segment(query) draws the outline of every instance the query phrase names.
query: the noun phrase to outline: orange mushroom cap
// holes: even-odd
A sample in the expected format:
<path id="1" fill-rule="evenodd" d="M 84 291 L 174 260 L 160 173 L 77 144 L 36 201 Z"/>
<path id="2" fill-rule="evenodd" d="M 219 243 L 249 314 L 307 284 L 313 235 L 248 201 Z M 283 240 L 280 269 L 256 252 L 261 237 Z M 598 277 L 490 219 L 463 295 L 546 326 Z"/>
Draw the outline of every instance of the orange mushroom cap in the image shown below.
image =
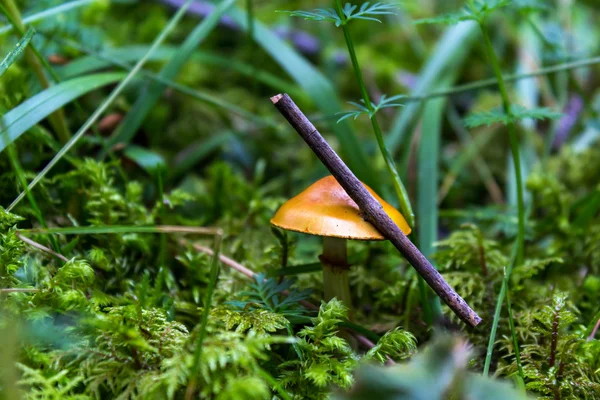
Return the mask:
<path id="1" fill-rule="evenodd" d="M 386 240 L 375 227 L 363 219 L 358 206 L 348 195 L 333 176 L 328 176 L 319 180 L 299 194 L 282 205 L 270 222 L 275 226 L 287 230 L 321 236 L 326 236 L 359 240 Z M 411 230 L 401 213 L 376 194 L 373 190 L 363 183 L 365 187 L 383 207 L 384 211 L 398 226 L 405 234 L 409 234 Z"/>

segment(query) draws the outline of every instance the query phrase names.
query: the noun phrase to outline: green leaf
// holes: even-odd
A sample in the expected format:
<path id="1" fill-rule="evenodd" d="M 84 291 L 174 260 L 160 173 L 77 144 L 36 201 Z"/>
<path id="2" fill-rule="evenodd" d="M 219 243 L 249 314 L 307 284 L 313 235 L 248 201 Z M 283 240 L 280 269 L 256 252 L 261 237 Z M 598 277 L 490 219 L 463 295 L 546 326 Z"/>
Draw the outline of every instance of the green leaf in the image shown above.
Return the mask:
<path id="1" fill-rule="evenodd" d="M 493 124 L 500 123 L 505 125 L 526 119 L 544 120 L 545 119 L 558 119 L 563 115 L 546 108 L 540 108 L 526 109 L 525 107 L 518 105 L 512 105 L 510 114 L 505 114 L 502 108 L 496 108 L 490 111 L 472 114 L 465 119 L 465 126 L 472 128 L 484 125 L 488 126 Z"/>
<path id="2" fill-rule="evenodd" d="M 126 74 L 120 73 L 101 73 L 68 80 L 47 89 L 30 98 L 4 115 L 3 120 L 4 128 L 0 135 L 0 153 L 6 148 L 4 131 L 8 133 L 9 142 L 12 143 L 24 133 L 52 113 L 64 105 L 89 92 L 120 80 L 124 78 Z"/>
<path id="3" fill-rule="evenodd" d="M 135 135 L 143 122 L 147 116 L 153 109 L 160 98 L 165 88 L 164 84 L 158 82 L 154 82 L 145 88 L 132 108 L 128 113 L 113 135 L 108 141 L 104 149 L 101 154 L 103 158 L 112 146 L 118 143 L 128 143 Z M 198 46 L 213 30 L 217 25 L 222 15 L 235 3 L 235 0 L 225 0 L 219 4 L 211 14 L 199 24 L 187 37 L 181 46 L 178 50 L 162 69 L 158 76 L 165 79 L 174 79 L 184 65 Z"/>
<path id="4" fill-rule="evenodd" d="M 334 115 L 341 110 L 341 105 L 335 89 L 331 82 L 308 61 L 259 21 L 254 20 L 254 38 L 257 42 L 294 80 L 299 85 L 304 89 L 323 115 Z M 328 121 L 331 129 L 335 134 L 340 143 L 344 159 L 359 179 L 376 190 L 379 186 L 379 179 L 366 153 L 364 146 L 347 123 L 336 124 L 335 121 Z M 243 29 L 247 29 L 247 13 L 235 7 L 228 13 Z"/>
<path id="5" fill-rule="evenodd" d="M 453 337 L 440 335 L 431 342 L 427 347 L 405 364 L 388 367 L 378 367 L 371 365 L 364 365 L 357 371 L 356 382 L 350 391 L 336 393 L 333 398 L 337 400 L 366 400 L 375 398 L 385 400 L 401 399 L 424 400 L 450 398 L 481 399 L 515 399 L 524 400 L 528 397 L 517 392 L 508 383 L 483 377 L 467 372 L 467 367 L 470 355 L 469 345 L 461 340 Z"/>
<path id="6" fill-rule="evenodd" d="M 36 32 L 30 27 L 25 34 L 17 44 L 16 44 L 14 49 L 10 52 L 7 55 L 0 64 L 0 76 L 2 76 L 6 70 L 10 67 L 25 50 Z"/>
<path id="7" fill-rule="evenodd" d="M 145 170 L 151 175 L 158 173 L 166 168 L 166 163 L 163 157 L 155 152 L 139 146 L 131 145 L 125 149 L 124 154 L 126 157 L 132 160 Z"/>
<path id="8" fill-rule="evenodd" d="M 330 8 L 325 9 L 315 9 L 312 11 L 280 11 L 287 13 L 293 17 L 298 17 L 302 18 L 306 20 L 319 21 L 323 21 L 334 22 L 336 26 L 340 26 L 342 23 L 342 21 L 335 10 L 336 9 Z"/>

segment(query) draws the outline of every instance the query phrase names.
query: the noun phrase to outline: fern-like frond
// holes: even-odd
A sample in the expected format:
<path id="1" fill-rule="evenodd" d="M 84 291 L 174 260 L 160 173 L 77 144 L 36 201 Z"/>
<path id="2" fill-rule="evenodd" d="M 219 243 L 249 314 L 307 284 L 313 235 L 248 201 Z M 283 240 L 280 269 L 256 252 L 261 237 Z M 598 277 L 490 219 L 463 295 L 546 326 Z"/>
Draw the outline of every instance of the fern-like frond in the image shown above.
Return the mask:
<path id="1" fill-rule="evenodd" d="M 309 290 L 298 291 L 290 288 L 294 284 L 294 280 L 286 279 L 280 282 L 276 279 L 272 278 L 267 278 L 265 274 L 261 273 L 256 275 L 254 283 L 250 284 L 250 290 L 240 292 L 239 297 L 248 299 L 244 301 L 232 301 L 227 303 L 239 310 L 247 310 L 255 308 L 262 308 L 270 311 L 273 313 L 280 314 L 286 317 L 291 317 L 303 315 L 306 310 L 298 303 L 302 300 L 306 299 L 310 294 Z M 283 294 L 284 290 L 288 292 L 285 296 Z"/>
<path id="2" fill-rule="evenodd" d="M 354 19 L 371 20 L 371 21 L 382 22 L 377 18 L 373 16 L 380 15 L 387 15 L 394 14 L 395 6 L 391 4 L 382 3 L 382 2 L 371 4 L 365 1 L 357 11 L 358 6 L 346 3 L 343 9 L 343 11 L 347 21 Z"/>
<path id="3" fill-rule="evenodd" d="M 558 119 L 563 115 L 546 108 L 542 108 L 526 109 L 525 107 L 518 105 L 512 105 L 510 115 L 504 112 L 500 107 L 489 111 L 472 114 L 465 119 L 465 125 L 470 128 L 481 126 L 488 126 L 499 123 L 505 125 L 526 119 L 544 120 L 547 119 Z"/>
<path id="4" fill-rule="evenodd" d="M 395 5 L 380 2 L 372 4 L 369 1 L 359 6 L 348 3 L 345 4 L 342 10 L 344 18 L 341 18 L 336 10 L 332 8 L 320 9 L 315 9 L 311 11 L 283 11 L 294 17 L 298 17 L 314 21 L 325 21 L 332 22 L 338 27 L 345 24 L 354 19 L 381 22 L 376 16 L 394 14 Z"/>
<path id="5" fill-rule="evenodd" d="M 346 119 L 351 118 L 356 119 L 360 116 L 364 114 L 368 115 L 371 119 L 380 109 L 387 108 L 398 107 L 402 107 L 405 105 L 398 101 L 407 96 L 403 95 L 397 95 L 389 97 L 388 98 L 385 94 L 381 96 L 379 103 L 371 102 L 372 111 L 366 106 L 364 100 L 361 100 L 360 103 L 356 102 L 347 102 L 356 107 L 356 110 L 337 113 L 341 116 L 337 121 L 338 123 Z"/>
<path id="6" fill-rule="evenodd" d="M 311 11 L 304 11 L 300 10 L 296 11 L 280 11 L 287 13 L 293 17 L 298 17 L 302 18 L 306 20 L 317 21 L 323 21 L 334 22 L 336 26 L 341 26 L 342 21 L 335 9 L 331 8 L 325 9 L 315 9 Z"/>

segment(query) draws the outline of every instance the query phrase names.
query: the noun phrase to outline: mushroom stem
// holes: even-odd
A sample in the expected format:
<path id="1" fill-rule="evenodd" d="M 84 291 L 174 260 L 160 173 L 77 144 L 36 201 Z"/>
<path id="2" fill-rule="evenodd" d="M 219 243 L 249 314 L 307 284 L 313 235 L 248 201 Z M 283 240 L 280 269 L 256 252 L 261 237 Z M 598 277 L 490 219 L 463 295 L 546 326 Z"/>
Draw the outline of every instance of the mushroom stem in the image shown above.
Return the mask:
<path id="1" fill-rule="evenodd" d="M 346 305 L 352 311 L 352 305 L 349 287 L 349 267 L 347 261 L 347 252 L 346 239 L 331 237 L 323 237 L 323 253 L 320 258 L 323 268 L 323 276 L 325 300 L 328 301 L 335 297 Z"/>

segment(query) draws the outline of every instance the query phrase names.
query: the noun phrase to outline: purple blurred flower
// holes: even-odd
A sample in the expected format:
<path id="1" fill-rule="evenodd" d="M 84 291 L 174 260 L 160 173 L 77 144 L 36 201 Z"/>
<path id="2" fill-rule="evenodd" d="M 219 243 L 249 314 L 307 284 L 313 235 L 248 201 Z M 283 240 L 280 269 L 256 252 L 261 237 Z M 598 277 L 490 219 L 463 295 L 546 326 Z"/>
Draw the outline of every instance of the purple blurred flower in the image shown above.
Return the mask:
<path id="1" fill-rule="evenodd" d="M 572 129 L 575 125 L 581 112 L 583 111 L 584 104 L 582 99 L 580 96 L 574 95 L 569 100 L 566 105 L 564 111 L 563 109 L 564 116 L 560 119 L 555 137 L 552 145 L 553 149 L 558 149 L 566 142 Z"/>

